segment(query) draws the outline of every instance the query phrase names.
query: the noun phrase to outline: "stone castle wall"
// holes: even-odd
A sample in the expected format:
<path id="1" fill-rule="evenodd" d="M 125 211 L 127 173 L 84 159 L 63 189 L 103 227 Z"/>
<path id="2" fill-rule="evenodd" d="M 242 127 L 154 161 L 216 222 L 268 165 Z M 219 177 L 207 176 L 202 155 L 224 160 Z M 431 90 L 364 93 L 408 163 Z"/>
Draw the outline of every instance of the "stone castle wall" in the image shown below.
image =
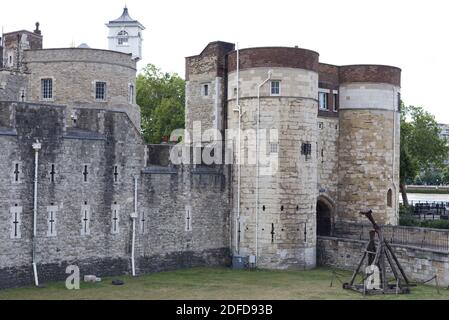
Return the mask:
<path id="1" fill-rule="evenodd" d="M 22 30 L 20 31 L 12 32 L 4 34 L 2 39 L 3 43 L 3 52 L 1 52 L 2 56 L 0 60 L 4 60 L 0 64 L 0 68 L 5 67 L 9 69 L 21 69 L 24 56 L 24 51 L 31 49 L 42 49 L 43 45 L 43 37 L 40 33 L 40 30 L 36 30 L 33 32 Z"/>
<path id="2" fill-rule="evenodd" d="M 223 170 L 216 172 L 193 172 L 187 167 L 164 166 L 154 165 L 150 162 L 144 163 L 149 157 L 139 133 L 134 127 L 125 113 L 101 110 L 83 109 L 77 110 L 79 116 L 76 128 L 64 124 L 68 107 L 55 105 L 2 102 L 0 106 L 0 144 L 3 149 L 0 163 L 3 174 L 0 179 L 0 288 L 29 285 L 33 282 L 31 262 L 32 256 L 34 153 L 31 145 L 37 138 L 43 144 L 39 157 L 39 177 L 36 255 L 40 282 L 66 279 L 65 269 L 67 265 L 79 265 L 82 274 L 95 274 L 99 276 L 130 274 L 131 239 L 132 222 L 130 215 L 134 210 L 134 177 L 138 177 L 138 211 L 136 243 L 136 266 L 139 273 L 171 269 L 184 266 L 205 265 L 225 265 L 229 260 L 228 208 L 227 173 Z M 187 229 L 187 221 L 191 221 Z"/>
<path id="3" fill-rule="evenodd" d="M 447 252 L 420 248 L 416 246 L 392 245 L 395 254 L 409 279 L 416 282 L 425 282 L 437 275 L 439 286 L 447 287 L 449 284 L 449 256 Z M 364 241 L 349 239 L 325 237 L 318 237 L 318 265 L 349 270 L 353 271 L 358 265 L 363 255 L 363 252 L 366 248 L 367 243 Z M 435 281 L 431 281 L 430 285 L 436 285 Z"/>
<path id="4" fill-rule="evenodd" d="M 211 139 L 207 137 L 202 137 L 205 131 L 212 129 L 222 131 L 226 128 L 225 100 L 226 92 L 226 75 L 225 71 L 227 62 L 225 58 L 227 53 L 234 49 L 234 45 L 229 43 L 221 42 L 216 42 L 208 45 L 200 55 L 186 58 L 186 128 L 192 135 L 195 134 L 201 135 L 201 140 L 210 141 Z M 195 121 L 201 123 L 201 132 L 193 132 L 193 127 Z"/>
<path id="5" fill-rule="evenodd" d="M 116 111 L 126 111 L 136 127 L 140 129 L 140 110 L 135 102 L 136 86 L 135 82 L 136 68 L 136 62 L 132 60 L 130 55 L 112 51 L 91 49 L 70 48 L 66 49 L 25 50 L 24 62 L 30 78 L 30 86 L 28 92 L 27 101 L 63 104 L 68 106 L 70 110 L 74 108 L 95 108 Z M 44 77 L 53 79 L 53 99 L 44 101 L 41 90 L 41 81 Z M 95 82 L 106 82 L 106 98 L 103 102 L 96 100 Z M 130 86 L 134 87 L 133 98 L 130 97 Z M 70 112 L 68 112 L 68 123 L 70 124 Z"/>
<path id="6" fill-rule="evenodd" d="M 317 151 L 316 149 L 317 157 L 318 187 L 319 194 L 328 198 L 334 203 L 336 202 L 338 195 L 338 140 L 340 131 L 338 118 L 330 117 L 318 117 L 317 122 Z"/>
<path id="7" fill-rule="evenodd" d="M 0 70 L 0 101 L 21 101 L 26 99 L 26 95 L 28 86 L 28 78 L 26 74 L 20 73 L 15 71 L 7 70 Z"/>

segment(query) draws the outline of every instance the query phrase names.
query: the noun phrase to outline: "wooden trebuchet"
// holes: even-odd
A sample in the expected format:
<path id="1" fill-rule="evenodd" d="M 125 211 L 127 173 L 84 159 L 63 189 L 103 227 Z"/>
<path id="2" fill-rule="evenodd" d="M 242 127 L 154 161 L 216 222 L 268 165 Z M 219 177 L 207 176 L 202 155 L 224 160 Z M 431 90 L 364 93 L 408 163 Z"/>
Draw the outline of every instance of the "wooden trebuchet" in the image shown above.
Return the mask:
<path id="1" fill-rule="evenodd" d="M 344 289 L 353 290 L 365 294 L 406 294 L 410 293 L 410 287 L 413 286 L 410 282 L 398 260 L 391 246 L 383 236 L 382 229 L 375 221 L 372 214 L 372 210 L 359 212 L 363 215 L 372 223 L 374 229 L 370 231 L 370 239 L 367 246 L 364 250 L 363 255 L 349 283 L 342 284 Z M 362 282 L 356 283 L 357 276 L 361 273 L 363 275 Z M 388 267 L 394 277 L 389 280 L 387 275 Z M 365 268 L 362 272 L 361 269 L 365 264 Z"/>

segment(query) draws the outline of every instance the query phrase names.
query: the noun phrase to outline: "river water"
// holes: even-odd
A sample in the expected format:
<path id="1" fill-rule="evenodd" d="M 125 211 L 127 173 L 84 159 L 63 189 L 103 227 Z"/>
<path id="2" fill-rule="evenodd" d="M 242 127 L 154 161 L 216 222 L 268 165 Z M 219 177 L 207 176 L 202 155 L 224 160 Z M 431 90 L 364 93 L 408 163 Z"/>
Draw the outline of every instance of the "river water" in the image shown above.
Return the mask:
<path id="1" fill-rule="evenodd" d="M 449 194 L 434 194 L 414 193 L 407 193 L 409 202 L 412 203 L 412 201 L 415 202 L 449 202 Z M 402 198 L 401 194 L 399 195 L 400 203 L 402 203 Z"/>

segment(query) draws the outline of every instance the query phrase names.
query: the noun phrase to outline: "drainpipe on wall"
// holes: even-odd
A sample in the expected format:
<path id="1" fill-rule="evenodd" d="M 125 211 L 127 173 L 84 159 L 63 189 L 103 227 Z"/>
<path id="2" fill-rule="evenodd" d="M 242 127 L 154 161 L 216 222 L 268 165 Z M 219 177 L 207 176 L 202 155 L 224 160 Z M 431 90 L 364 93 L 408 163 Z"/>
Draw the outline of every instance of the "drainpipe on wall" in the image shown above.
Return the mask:
<path id="1" fill-rule="evenodd" d="M 399 202 L 398 195 L 399 187 L 395 182 L 395 173 L 396 155 L 395 150 L 396 152 L 396 144 L 397 134 L 396 136 L 397 122 L 396 120 L 397 116 L 397 110 L 399 110 L 400 106 L 400 102 L 397 98 L 397 94 L 394 88 L 393 89 L 393 153 L 392 176 L 393 184 L 395 191 L 394 189 L 395 194 L 394 194 L 393 198 L 395 202 L 394 205 L 394 209 L 396 210 L 395 215 L 399 215 Z M 396 99 L 398 101 L 398 105 L 396 109 L 395 103 Z"/>
<path id="2" fill-rule="evenodd" d="M 237 70 L 236 74 L 237 78 L 237 87 L 236 108 L 233 110 L 238 113 L 238 146 L 237 145 L 238 151 L 238 185 L 237 196 L 238 200 L 237 205 L 237 216 L 235 226 L 235 235 L 236 247 L 237 255 L 240 255 L 240 246 L 239 231 L 240 227 L 241 205 L 241 119 L 242 115 L 240 103 L 240 56 L 239 47 L 237 43 Z"/>
<path id="3" fill-rule="evenodd" d="M 136 220 L 138 216 L 137 192 L 138 188 L 138 176 L 134 177 L 134 211 L 131 215 L 132 223 L 132 245 L 131 258 L 132 272 L 132 276 L 135 277 L 136 276 L 135 267 L 135 236 Z"/>
<path id="4" fill-rule="evenodd" d="M 258 223 L 259 209 L 259 144 L 260 110 L 260 89 L 270 80 L 273 72 L 269 69 L 267 79 L 262 82 L 258 87 L 257 100 L 257 115 L 256 138 L 256 220 L 255 243 L 255 249 L 256 267 L 258 263 L 258 237 L 259 227 Z"/>
<path id="5" fill-rule="evenodd" d="M 36 240 L 37 228 L 38 196 L 38 176 L 39 154 L 40 149 L 41 150 L 42 146 L 38 139 L 32 146 L 35 152 L 35 163 L 34 186 L 34 193 L 33 216 L 33 229 L 32 252 L 32 264 L 34 276 L 35 284 L 37 286 L 39 286 L 38 273 L 37 275 L 36 252 Z"/>

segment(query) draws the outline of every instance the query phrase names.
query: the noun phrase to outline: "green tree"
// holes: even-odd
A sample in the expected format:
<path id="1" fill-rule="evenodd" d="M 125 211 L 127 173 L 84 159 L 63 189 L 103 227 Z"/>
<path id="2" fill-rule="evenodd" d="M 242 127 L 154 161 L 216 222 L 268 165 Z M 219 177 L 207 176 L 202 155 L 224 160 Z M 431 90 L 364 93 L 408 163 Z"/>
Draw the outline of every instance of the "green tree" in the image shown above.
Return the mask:
<path id="1" fill-rule="evenodd" d="M 443 183 L 443 168 L 435 168 L 433 167 L 427 170 L 426 170 L 420 174 L 420 178 L 423 183 L 427 185 L 439 185 Z"/>
<path id="2" fill-rule="evenodd" d="M 156 144 L 161 143 L 164 137 L 169 136 L 173 130 L 184 128 L 185 100 L 185 81 L 175 73 L 165 73 L 152 64 L 148 64 L 137 78 L 137 104 L 141 107 L 142 123 L 142 129 L 145 141 L 148 143 Z"/>
<path id="3" fill-rule="evenodd" d="M 447 164 L 443 171 L 442 178 L 442 183 L 446 185 L 449 185 L 449 167 Z"/>
<path id="4" fill-rule="evenodd" d="M 403 203 L 408 207 L 408 200 L 405 187 L 407 182 L 413 180 L 417 177 L 418 173 L 428 171 L 432 169 L 437 170 L 444 168 L 444 162 L 449 153 L 449 147 L 446 140 L 439 137 L 440 130 L 434 116 L 420 107 L 409 106 L 405 107 L 402 103 L 401 114 L 401 142 L 400 151 L 401 155 L 400 170 L 400 189 L 403 199 Z"/>

